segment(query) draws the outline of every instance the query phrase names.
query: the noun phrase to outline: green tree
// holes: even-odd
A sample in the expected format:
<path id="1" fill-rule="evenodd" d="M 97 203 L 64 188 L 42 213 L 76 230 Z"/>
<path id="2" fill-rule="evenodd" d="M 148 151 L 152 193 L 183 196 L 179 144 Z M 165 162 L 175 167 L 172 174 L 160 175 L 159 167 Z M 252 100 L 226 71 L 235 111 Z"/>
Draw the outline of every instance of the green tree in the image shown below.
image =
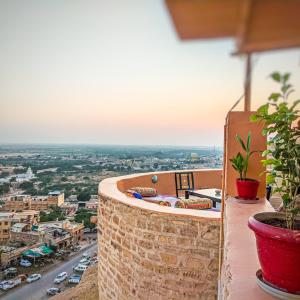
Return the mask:
<path id="1" fill-rule="evenodd" d="M 79 193 L 77 197 L 78 201 L 89 201 L 91 197 L 91 194 L 90 193 L 86 191 L 83 191 Z"/>
<path id="2" fill-rule="evenodd" d="M 9 192 L 10 188 L 10 185 L 7 183 L 3 183 L 5 184 L 0 185 L 0 194 L 4 194 Z"/>
<path id="3" fill-rule="evenodd" d="M 86 228 L 90 228 L 91 229 L 95 228 L 95 224 L 90 221 L 91 216 L 93 216 L 96 214 L 86 209 L 80 209 L 76 212 L 75 219 L 74 217 L 75 222 L 80 223 L 83 221 Z"/>
<path id="4" fill-rule="evenodd" d="M 50 211 L 49 213 L 42 211 L 40 213 L 40 222 L 46 222 L 58 220 L 60 221 L 65 219 L 65 216 L 63 211 L 60 207 L 56 206 L 52 206 L 50 207 Z"/>

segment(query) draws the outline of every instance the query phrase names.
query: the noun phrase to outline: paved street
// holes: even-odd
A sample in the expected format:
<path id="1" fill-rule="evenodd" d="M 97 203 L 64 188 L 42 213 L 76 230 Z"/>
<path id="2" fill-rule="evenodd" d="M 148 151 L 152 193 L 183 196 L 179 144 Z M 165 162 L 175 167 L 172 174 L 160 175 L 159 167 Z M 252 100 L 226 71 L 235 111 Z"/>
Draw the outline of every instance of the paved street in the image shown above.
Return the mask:
<path id="1" fill-rule="evenodd" d="M 1 296 L 1 300 L 40 300 L 49 299 L 46 295 L 46 290 L 51 287 L 57 286 L 62 288 L 64 286 L 64 282 L 56 286 L 53 282 L 55 277 L 60 273 L 64 271 L 69 275 L 74 272 L 72 270 L 73 266 L 77 265 L 80 260 L 84 251 L 91 254 L 95 251 L 97 251 L 97 244 L 93 244 L 93 245 L 86 249 L 82 252 L 80 252 L 74 257 L 67 261 L 63 262 L 59 265 L 43 274 L 41 279 L 31 284 L 27 284 L 27 283 L 20 287 L 12 290 L 5 295 Z"/>

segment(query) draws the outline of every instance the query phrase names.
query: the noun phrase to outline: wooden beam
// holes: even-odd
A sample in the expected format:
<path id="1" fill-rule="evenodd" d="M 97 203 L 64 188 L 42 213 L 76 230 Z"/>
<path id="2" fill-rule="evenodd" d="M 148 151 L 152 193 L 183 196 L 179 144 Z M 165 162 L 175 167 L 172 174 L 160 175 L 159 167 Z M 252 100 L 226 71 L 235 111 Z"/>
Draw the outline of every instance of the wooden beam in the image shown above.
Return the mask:
<path id="1" fill-rule="evenodd" d="M 252 0 L 245 0 L 241 2 L 240 7 L 240 17 L 237 30 L 236 42 L 237 48 L 238 49 L 242 48 L 245 43 L 246 43 L 247 39 L 247 34 L 250 23 L 251 13 L 252 4 Z"/>
<path id="2" fill-rule="evenodd" d="M 246 70 L 244 88 L 244 92 L 245 96 L 244 101 L 244 111 L 251 111 L 251 74 L 252 70 L 251 59 L 251 54 L 247 54 L 246 59 Z"/>

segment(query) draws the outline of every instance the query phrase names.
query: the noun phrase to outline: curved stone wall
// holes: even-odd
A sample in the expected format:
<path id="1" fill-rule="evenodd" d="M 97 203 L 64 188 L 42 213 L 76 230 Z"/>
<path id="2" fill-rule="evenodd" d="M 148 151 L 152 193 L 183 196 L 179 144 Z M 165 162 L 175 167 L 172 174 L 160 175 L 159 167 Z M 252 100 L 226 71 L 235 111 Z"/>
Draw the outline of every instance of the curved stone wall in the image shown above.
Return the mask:
<path id="1" fill-rule="evenodd" d="M 217 291 L 218 253 L 220 221 L 220 212 L 200 211 L 165 207 L 128 197 L 116 187 L 126 184 L 126 179 L 133 183 L 139 183 L 140 177 L 145 176 L 151 178 L 151 174 L 145 175 L 133 175 L 126 177 L 106 179 L 100 183 L 99 190 L 98 231 L 99 255 L 98 275 L 99 293 L 99 299 L 209 299 L 216 299 Z M 174 178 L 174 173 L 167 173 Z"/>

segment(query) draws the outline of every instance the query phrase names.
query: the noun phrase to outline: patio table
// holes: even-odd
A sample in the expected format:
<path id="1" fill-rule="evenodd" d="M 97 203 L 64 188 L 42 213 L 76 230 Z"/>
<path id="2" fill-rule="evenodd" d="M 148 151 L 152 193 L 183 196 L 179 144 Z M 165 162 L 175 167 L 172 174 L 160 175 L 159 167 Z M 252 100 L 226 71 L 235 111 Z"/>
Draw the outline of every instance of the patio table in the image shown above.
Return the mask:
<path id="1" fill-rule="evenodd" d="M 189 199 L 189 197 L 190 195 L 202 198 L 207 198 L 213 201 L 213 207 L 216 208 L 216 203 L 221 203 L 222 196 L 222 192 L 219 193 L 221 194 L 216 194 L 216 190 L 221 191 L 220 189 L 213 188 L 211 189 L 205 189 L 193 190 L 189 190 L 185 191 L 185 199 Z"/>

